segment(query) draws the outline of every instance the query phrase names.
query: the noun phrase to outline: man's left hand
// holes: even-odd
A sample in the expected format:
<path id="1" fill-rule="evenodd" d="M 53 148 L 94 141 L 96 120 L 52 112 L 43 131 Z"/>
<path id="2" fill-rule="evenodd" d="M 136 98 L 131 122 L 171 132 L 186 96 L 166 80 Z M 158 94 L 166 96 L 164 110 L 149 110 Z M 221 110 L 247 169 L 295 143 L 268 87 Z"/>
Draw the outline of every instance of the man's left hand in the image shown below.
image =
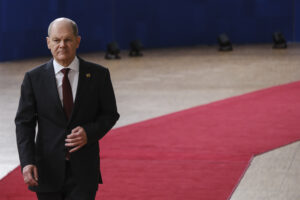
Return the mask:
<path id="1" fill-rule="evenodd" d="M 67 137 L 65 141 L 66 142 L 65 146 L 70 148 L 69 152 L 71 153 L 76 151 L 83 147 L 86 143 L 87 145 L 87 136 L 85 131 L 82 127 L 78 126 L 72 130 L 71 134 L 67 135 Z"/>

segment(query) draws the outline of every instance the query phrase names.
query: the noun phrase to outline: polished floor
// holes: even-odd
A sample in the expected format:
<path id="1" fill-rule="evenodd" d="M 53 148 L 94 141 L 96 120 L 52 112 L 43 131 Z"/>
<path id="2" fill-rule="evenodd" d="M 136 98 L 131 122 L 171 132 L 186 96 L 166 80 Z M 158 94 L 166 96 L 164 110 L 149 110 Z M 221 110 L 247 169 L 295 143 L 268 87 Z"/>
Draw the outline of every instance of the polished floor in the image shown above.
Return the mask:
<path id="1" fill-rule="evenodd" d="M 257 90 L 264 88 L 300 80 L 300 44 L 289 44 L 289 49 L 279 50 L 273 50 L 270 43 L 260 45 L 242 45 L 234 46 L 234 52 L 218 52 L 216 46 L 200 46 L 180 48 L 156 49 L 145 51 L 143 57 L 132 58 L 128 57 L 128 52 L 122 52 L 120 60 L 105 60 L 103 52 L 79 55 L 85 59 L 105 66 L 110 69 L 117 100 L 119 110 L 121 117 L 116 127 L 122 126 L 180 110 Z M 300 143 L 295 143 L 255 157 L 232 197 L 231 200 L 276 199 L 296 200 L 300 198 L 299 186 L 300 182 Z M 0 63 L 0 137 L 0 179 L 18 165 L 18 159 L 15 138 L 13 121 L 17 108 L 20 84 L 26 71 L 48 60 L 48 57 L 28 60 Z"/>

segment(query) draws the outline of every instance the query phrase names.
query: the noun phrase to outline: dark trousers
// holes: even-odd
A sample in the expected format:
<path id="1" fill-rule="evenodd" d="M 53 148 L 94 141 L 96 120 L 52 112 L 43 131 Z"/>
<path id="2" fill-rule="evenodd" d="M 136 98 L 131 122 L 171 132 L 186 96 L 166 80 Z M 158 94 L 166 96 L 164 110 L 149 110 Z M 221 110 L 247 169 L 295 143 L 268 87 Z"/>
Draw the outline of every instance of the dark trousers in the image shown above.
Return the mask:
<path id="1" fill-rule="evenodd" d="M 38 192 L 36 193 L 38 198 L 38 200 L 95 200 L 96 191 L 84 191 L 76 185 L 76 184 L 72 175 L 71 169 L 69 161 L 66 161 L 66 175 L 64 183 L 64 185 L 61 191 L 57 192 Z"/>

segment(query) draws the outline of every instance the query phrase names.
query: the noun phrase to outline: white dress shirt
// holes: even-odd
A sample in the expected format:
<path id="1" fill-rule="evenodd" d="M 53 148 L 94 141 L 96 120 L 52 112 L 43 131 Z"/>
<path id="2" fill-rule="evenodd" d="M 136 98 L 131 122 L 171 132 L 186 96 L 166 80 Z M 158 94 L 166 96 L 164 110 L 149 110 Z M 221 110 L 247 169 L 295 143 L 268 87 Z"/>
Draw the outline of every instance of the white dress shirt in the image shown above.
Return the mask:
<path id="1" fill-rule="evenodd" d="M 62 69 L 66 68 L 70 68 L 70 70 L 68 74 L 68 76 L 72 90 L 73 99 L 73 103 L 75 101 L 77 86 L 78 86 L 79 68 L 79 61 L 77 57 L 76 56 L 69 66 L 65 67 L 60 65 L 54 58 L 53 62 L 54 70 L 55 74 L 57 87 L 59 95 L 62 105 L 63 105 L 62 83 L 62 82 L 64 75 L 61 71 Z"/>

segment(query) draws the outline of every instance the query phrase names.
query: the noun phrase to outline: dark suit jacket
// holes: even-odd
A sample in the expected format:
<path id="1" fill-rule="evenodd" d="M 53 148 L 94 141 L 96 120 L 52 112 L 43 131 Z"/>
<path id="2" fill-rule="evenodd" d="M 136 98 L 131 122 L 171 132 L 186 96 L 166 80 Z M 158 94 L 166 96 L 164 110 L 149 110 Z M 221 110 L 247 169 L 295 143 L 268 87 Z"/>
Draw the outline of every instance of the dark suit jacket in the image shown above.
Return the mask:
<path id="1" fill-rule="evenodd" d="M 34 191 L 45 192 L 58 191 L 62 186 L 64 180 L 65 168 L 65 141 L 66 135 L 70 134 L 72 129 L 78 126 L 82 126 L 87 133 L 88 143 L 79 150 L 71 154 L 70 160 L 72 171 L 76 181 L 85 189 L 90 190 L 98 190 L 98 183 L 102 183 L 100 169 L 99 146 L 98 142 L 114 125 L 119 117 L 116 105 L 115 97 L 110 77 L 109 70 L 99 65 L 87 62 L 79 58 L 80 63 L 78 85 L 75 101 L 71 117 L 68 120 L 65 114 L 58 94 L 53 64 L 53 60 L 26 73 L 21 88 L 21 95 L 17 114 L 15 119 L 17 142 L 21 166 L 22 168 L 29 164 L 34 164 L 38 167 L 39 181 L 39 186 L 28 188 Z"/>

